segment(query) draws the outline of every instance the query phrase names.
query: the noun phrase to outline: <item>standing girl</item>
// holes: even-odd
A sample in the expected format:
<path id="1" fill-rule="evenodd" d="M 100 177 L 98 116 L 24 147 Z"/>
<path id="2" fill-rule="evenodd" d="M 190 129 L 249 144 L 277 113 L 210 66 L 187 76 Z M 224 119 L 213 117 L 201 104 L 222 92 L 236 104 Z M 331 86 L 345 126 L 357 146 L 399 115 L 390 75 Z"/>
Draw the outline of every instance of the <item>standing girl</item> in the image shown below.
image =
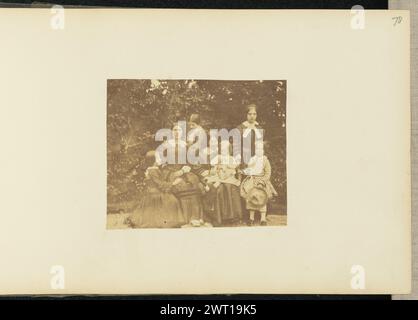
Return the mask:
<path id="1" fill-rule="evenodd" d="M 232 155 L 232 145 L 226 140 L 221 142 L 221 153 L 212 159 L 211 160 L 212 167 L 209 174 L 206 179 L 207 183 L 211 185 L 214 189 L 215 197 L 214 202 L 213 223 L 218 226 L 227 223 L 234 223 L 239 222 L 242 218 L 242 210 L 239 184 L 241 183 L 237 178 L 237 168 L 239 164 L 236 159 Z"/>
<path id="2" fill-rule="evenodd" d="M 165 164 L 162 169 L 164 179 L 173 184 L 172 192 L 179 201 L 187 224 L 191 224 L 195 226 L 203 224 L 203 215 L 202 198 L 203 190 L 198 176 L 192 171 L 190 166 L 177 163 Z M 166 143 L 171 144 L 175 151 L 175 159 L 178 159 L 178 151 L 186 148 L 186 143 L 181 139 L 182 133 L 182 129 L 178 126 L 174 126 L 173 130 L 173 139 L 167 141 Z"/>

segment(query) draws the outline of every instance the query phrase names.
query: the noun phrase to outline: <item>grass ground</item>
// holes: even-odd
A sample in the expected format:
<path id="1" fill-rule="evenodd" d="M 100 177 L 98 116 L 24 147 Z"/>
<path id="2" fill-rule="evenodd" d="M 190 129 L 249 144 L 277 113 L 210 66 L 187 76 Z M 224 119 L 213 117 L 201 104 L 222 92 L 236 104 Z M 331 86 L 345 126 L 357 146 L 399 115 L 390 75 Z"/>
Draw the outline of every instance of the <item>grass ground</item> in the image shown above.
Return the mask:
<path id="1" fill-rule="evenodd" d="M 130 215 L 127 213 L 117 213 L 113 214 L 107 214 L 107 229 L 126 229 L 130 228 L 125 222 L 126 218 Z M 283 226 L 287 225 L 287 215 L 267 215 L 267 226 Z M 230 227 L 246 227 L 245 221 L 241 223 L 237 223 L 227 226 Z M 259 225 L 256 220 L 254 227 L 258 227 Z M 183 227 L 193 227 L 188 225 Z"/>

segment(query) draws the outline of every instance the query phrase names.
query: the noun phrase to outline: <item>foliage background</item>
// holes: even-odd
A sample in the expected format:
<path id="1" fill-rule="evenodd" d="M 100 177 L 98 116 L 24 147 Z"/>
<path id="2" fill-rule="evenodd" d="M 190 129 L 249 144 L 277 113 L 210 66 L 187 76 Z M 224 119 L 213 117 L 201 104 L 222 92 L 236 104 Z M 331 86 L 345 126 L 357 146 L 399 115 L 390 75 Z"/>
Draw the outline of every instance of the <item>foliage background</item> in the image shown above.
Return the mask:
<path id="1" fill-rule="evenodd" d="M 229 81 L 207 80 L 118 80 L 107 81 L 107 185 L 108 213 L 124 211 L 128 211 L 138 202 L 144 189 L 144 175 L 145 169 L 144 156 L 147 151 L 155 149 L 160 142 L 154 142 L 154 134 L 161 128 L 171 128 L 174 123 L 180 120 L 187 120 L 192 113 L 200 113 L 203 129 L 218 128 L 234 129 L 246 119 L 246 106 L 254 102 L 258 108 L 257 120 L 265 131 L 265 139 L 268 143 L 265 152 L 271 163 L 272 169 L 272 176 L 271 180 L 279 195 L 270 204 L 270 209 L 273 213 L 286 214 L 286 81 Z"/>

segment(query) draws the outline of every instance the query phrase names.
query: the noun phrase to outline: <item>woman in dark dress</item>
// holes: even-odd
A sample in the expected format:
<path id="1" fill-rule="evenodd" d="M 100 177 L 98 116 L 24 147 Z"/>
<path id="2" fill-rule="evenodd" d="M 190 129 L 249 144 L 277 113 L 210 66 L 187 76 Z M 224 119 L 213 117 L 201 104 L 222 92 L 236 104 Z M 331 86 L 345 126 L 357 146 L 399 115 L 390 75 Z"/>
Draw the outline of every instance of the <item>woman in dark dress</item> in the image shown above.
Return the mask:
<path id="1" fill-rule="evenodd" d="M 179 227 L 187 222 L 183 212 L 179 201 L 172 193 L 174 187 L 172 183 L 164 180 L 162 171 L 155 163 L 155 151 L 151 151 L 146 154 L 146 161 L 148 166 L 146 170 L 144 182 L 146 186 L 146 190 L 141 199 L 139 204 L 130 217 L 130 225 L 136 228 L 166 228 Z"/>
<path id="2" fill-rule="evenodd" d="M 197 145 L 199 147 L 197 153 L 195 152 L 194 162 L 190 164 L 191 170 L 192 173 L 196 174 L 199 179 L 200 187 L 203 191 L 202 198 L 203 216 L 203 220 L 207 226 L 209 222 L 213 222 L 213 218 L 214 214 L 216 197 L 216 190 L 212 184 L 206 182 L 206 178 L 209 174 L 211 168 L 210 161 L 215 155 L 211 156 L 210 150 L 207 146 L 208 135 L 205 129 L 201 125 L 200 114 L 191 114 L 188 123 L 188 144 L 189 150 Z"/>

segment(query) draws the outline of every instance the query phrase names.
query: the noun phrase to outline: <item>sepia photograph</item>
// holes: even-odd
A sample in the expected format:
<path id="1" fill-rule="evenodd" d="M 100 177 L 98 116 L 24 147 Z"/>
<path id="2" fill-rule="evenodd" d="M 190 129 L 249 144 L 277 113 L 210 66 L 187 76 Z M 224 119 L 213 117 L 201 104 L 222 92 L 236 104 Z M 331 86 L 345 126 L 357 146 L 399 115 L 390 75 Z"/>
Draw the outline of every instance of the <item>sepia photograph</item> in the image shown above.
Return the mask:
<path id="1" fill-rule="evenodd" d="M 287 221 L 286 198 L 286 80 L 270 81 L 160 80 L 132 80 L 114 79 L 107 82 L 107 229 L 134 228 L 238 227 L 245 226 L 284 226 Z"/>

